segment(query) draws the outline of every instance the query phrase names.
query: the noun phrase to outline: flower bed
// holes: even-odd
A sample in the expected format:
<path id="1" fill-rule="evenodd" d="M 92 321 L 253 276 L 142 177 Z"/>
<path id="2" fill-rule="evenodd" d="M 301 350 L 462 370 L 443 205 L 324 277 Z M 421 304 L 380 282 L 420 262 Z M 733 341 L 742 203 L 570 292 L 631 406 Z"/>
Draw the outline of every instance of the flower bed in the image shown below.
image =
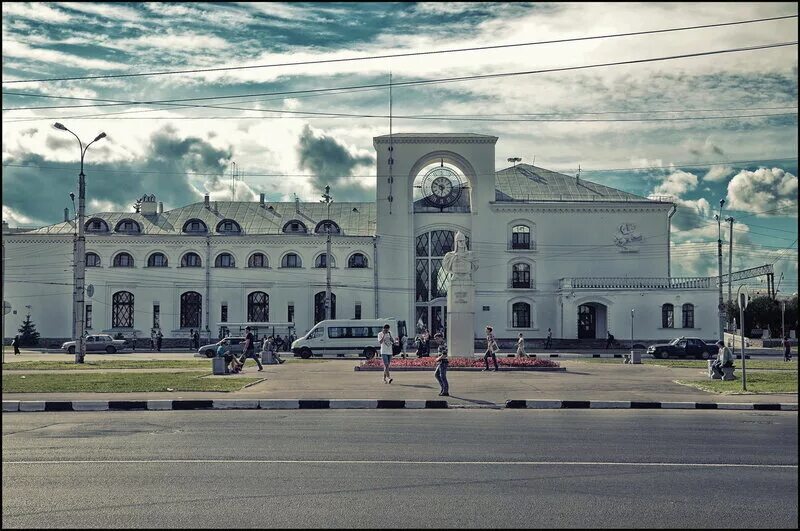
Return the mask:
<path id="1" fill-rule="evenodd" d="M 558 363 L 549 359 L 531 358 L 498 358 L 498 365 L 502 367 L 561 367 Z M 422 368 L 427 367 L 433 368 L 436 364 L 435 357 L 411 358 L 400 358 L 396 356 L 392 359 L 390 367 L 394 368 L 411 367 L 418 367 Z M 481 368 L 485 366 L 483 358 L 475 358 L 455 357 L 449 359 L 449 368 L 455 368 L 472 367 L 477 368 Z M 368 368 L 382 368 L 383 364 L 380 358 L 376 357 L 372 359 L 364 362 L 359 367 Z M 491 362 L 489 366 L 493 366 Z"/>

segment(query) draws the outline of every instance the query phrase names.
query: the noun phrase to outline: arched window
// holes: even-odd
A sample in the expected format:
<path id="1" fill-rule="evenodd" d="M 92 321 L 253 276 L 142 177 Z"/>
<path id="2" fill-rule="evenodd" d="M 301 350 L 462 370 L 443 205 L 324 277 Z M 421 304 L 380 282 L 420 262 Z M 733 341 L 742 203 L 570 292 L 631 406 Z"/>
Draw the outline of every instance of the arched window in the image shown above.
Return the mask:
<path id="1" fill-rule="evenodd" d="M 235 268 L 235 262 L 234 258 L 231 254 L 227 253 L 222 253 L 216 257 L 215 262 L 215 267 L 220 268 Z"/>
<path id="2" fill-rule="evenodd" d="M 531 231 L 529 227 L 525 225 L 517 225 L 512 228 L 512 240 L 511 245 L 512 249 L 531 249 L 530 243 L 531 241 L 530 236 Z"/>
<path id="3" fill-rule="evenodd" d="M 85 226 L 85 230 L 89 232 L 108 232 L 108 227 L 107 223 L 103 220 L 99 218 L 92 218 L 86 222 Z"/>
<path id="4" fill-rule="evenodd" d="M 284 233 L 307 233 L 307 228 L 303 222 L 298 220 L 291 220 L 284 225 L 283 230 Z"/>
<path id="5" fill-rule="evenodd" d="M 224 219 L 218 223 L 217 228 L 217 232 L 222 233 L 240 233 L 241 229 L 238 223 L 231 219 Z"/>
<path id="6" fill-rule="evenodd" d="M 262 253 L 255 253 L 249 257 L 248 262 L 248 267 L 253 268 L 264 268 L 268 267 L 268 261 L 266 256 Z"/>
<path id="7" fill-rule="evenodd" d="M 86 267 L 100 267 L 101 263 L 100 257 L 96 253 L 88 252 L 85 256 L 85 263 Z"/>
<path id="8" fill-rule="evenodd" d="M 113 260 L 113 267 L 134 267 L 134 261 L 131 255 L 125 252 L 121 252 L 116 255 Z"/>
<path id="9" fill-rule="evenodd" d="M 207 232 L 207 227 L 205 223 L 198 219 L 194 218 L 186 221 L 183 226 L 183 232 L 188 233 L 203 233 Z"/>
<path id="10" fill-rule="evenodd" d="M 202 263 L 201 259 L 199 255 L 193 252 L 185 253 L 181 259 L 181 267 L 202 267 Z"/>
<path id="11" fill-rule="evenodd" d="M 141 231 L 140 225 L 135 221 L 131 219 L 123 219 L 116 224 L 115 230 L 116 232 L 127 233 L 140 233 Z"/>
<path id="12" fill-rule="evenodd" d="M 323 220 L 316 225 L 315 232 L 317 233 L 326 234 L 329 232 L 332 234 L 340 234 L 341 232 L 340 228 L 334 221 L 330 220 Z"/>
<path id="13" fill-rule="evenodd" d="M 694 305 L 690 303 L 682 304 L 682 328 L 694 328 Z"/>
<path id="14" fill-rule="evenodd" d="M 368 261 L 365 255 L 361 253 L 355 253 L 351 255 L 348 261 L 348 268 L 368 268 Z"/>
<path id="15" fill-rule="evenodd" d="M 152 254 L 148 258 L 148 264 L 147 262 L 148 267 L 168 267 L 168 259 L 163 253 L 157 252 Z"/>
<path id="16" fill-rule="evenodd" d="M 180 300 L 180 328 L 199 328 L 201 324 L 202 298 L 200 294 L 194 291 L 182 293 Z"/>
<path id="17" fill-rule="evenodd" d="M 520 302 L 512 304 L 512 328 L 531 328 L 531 311 L 529 303 Z"/>
<path id="18" fill-rule="evenodd" d="M 326 252 L 317 256 L 315 260 L 314 268 L 327 268 L 326 256 Z M 336 267 L 334 258 L 331 254 L 330 261 L 330 267 Z"/>
<path id="19" fill-rule="evenodd" d="M 248 294 L 247 303 L 247 322 L 269 322 L 269 297 L 266 293 L 259 291 Z"/>
<path id="20" fill-rule="evenodd" d="M 132 293 L 125 291 L 121 291 L 113 294 L 112 299 L 112 328 L 122 328 L 133 327 L 134 305 L 134 297 Z"/>
<path id="21" fill-rule="evenodd" d="M 325 320 L 325 297 L 326 291 L 315 293 L 314 306 L 314 324 L 319 322 Z M 330 319 L 336 319 L 336 295 L 331 292 L 331 304 Z"/>
<path id="22" fill-rule="evenodd" d="M 662 305 L 662 328 L 674 328 L 674 306 L 668 303 Z"/>
<path id="23" fill-rule="evenodd" d="M 512 288 L 531 288 L 531 276 L 530 265 L 526 263 L 518 263 L 513 265 L 512 270 Z"/>
<path id="24" fill-rule="evenodd" d="M 289 253 L 284 255 L 281 262 L 281 268 L 302 268 L 302 263 L 300 257 L 295 253 Z"/>

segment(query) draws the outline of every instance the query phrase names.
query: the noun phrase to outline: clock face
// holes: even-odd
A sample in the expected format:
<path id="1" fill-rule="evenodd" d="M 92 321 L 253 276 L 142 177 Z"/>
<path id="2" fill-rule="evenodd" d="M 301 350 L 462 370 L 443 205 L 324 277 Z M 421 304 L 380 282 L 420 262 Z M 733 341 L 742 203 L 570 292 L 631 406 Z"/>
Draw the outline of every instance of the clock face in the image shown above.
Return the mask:
<path id="1" fill-rule="evenodd" d="M 462 190 L 462 185 L 460 177 L 456 172 L 449 168 L 443 166 L 434 168 L 428 171 L 424 177 L 422 186 L 426 201 L 431 205 L 436 207 L 443 208 L 450 206 L 458 200 Z"/>

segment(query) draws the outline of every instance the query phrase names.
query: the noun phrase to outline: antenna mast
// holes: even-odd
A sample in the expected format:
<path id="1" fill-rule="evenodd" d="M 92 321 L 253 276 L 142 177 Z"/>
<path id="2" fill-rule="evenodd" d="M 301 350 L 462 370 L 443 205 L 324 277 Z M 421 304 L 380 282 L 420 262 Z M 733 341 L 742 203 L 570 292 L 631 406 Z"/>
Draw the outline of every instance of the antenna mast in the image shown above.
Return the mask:
<path id="1" fill-rule="evenodd" d="M 394 161 L 393 156 L 393 136 L 392 138 L 393 130 L 393 108 L 392 85 L 392 75 L 390 70 L 389 75 L 389 149 L 388 147 L 389 155 L 388 161 L 389 171 L 389 175 L 388 179 L 389 187 L 389 194 L 387 199 L 389 206 L 389 214 L 392 215 L 393 191 L 393 165 Z"/>

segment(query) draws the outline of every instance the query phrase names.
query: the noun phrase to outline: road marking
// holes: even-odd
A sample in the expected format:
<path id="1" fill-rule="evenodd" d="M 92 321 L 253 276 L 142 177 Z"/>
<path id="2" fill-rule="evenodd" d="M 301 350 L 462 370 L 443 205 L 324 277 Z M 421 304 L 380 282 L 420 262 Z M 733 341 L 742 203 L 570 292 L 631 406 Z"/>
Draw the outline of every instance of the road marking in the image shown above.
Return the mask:
<path id="1" fill-rule="evenodd" d="M 500 465 L 545 466 L 620 466 L 643 467 L 701 467 L 724 468 L 782 468 L 797 469 L 799 465 L 775 464 L 702 463 L 629 462 L 556 461 L 416 461 L 394 460 L 234 460 L 212 459 L 157 459 L 155 460 L 41 460 L 3 461 L 3 464 L 23 464 L 27 465 L 44 464 L 202 464 L 317 464 L 380 465 L 466 465 L 493 466 Z"/>

